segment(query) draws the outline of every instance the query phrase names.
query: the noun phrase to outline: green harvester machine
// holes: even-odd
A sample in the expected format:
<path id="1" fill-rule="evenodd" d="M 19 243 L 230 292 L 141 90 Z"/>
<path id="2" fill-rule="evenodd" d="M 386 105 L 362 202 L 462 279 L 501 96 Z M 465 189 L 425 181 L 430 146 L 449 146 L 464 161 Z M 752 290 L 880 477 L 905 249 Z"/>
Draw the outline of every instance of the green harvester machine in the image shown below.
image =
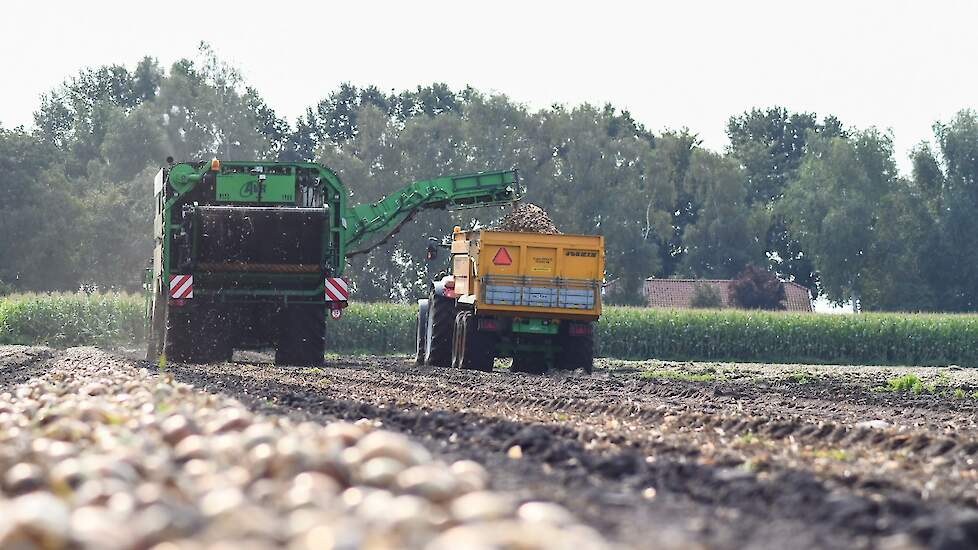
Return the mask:
<path id="1" fill-rule="evenodd" d="M 422 208 L 459 208 L 508 204 L 521 196 L 517 171 L 501 171 L 417 181 L 372 204 L 348 206 L 346 187 L 331 169 L 316 163 L 233 161 L 174 163 L 170 159 L 155 177 L 155 245 L 151 268 L 147 270 L 147 360 L 155 361 L 162 355 L 174 361 L 200 363 L 229 360 L 234 349 L 276 348 L 276 364 L 319 365 L 324 359 L 327 314 L 338 320 L 349 303 L 351 284 L 344 276 L 345 259 L 366 252 L 387 241 Z"/>

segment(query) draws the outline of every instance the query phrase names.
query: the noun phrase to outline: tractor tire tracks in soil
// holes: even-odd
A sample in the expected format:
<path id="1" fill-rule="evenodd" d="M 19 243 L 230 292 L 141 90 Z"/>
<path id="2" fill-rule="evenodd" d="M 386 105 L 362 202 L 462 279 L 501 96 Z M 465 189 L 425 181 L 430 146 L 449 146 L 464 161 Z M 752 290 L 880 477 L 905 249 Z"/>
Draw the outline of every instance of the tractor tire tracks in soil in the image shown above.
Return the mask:
<path id="1" fill-rule="evenodd" d="M 55 355 L 55 351 L 49 348 L 32 346 L 0 346 L 0 393 L 8 391 L 12 388 L 41 374 L 46 370 L 47 361 Z"/>
<path id="2" fill-rule="evenodd" d="M 602 369 L 592 377 L 566 373 L 537 377 L 501 371 L 489 373 L 418 367 L 404 357 L 348 357 L 330 360 L 327 367 L 307 369 L 274 367 L 259 355 L 247 361 L 208 365 L 169 365 L 175 377 L 206 389 L 235 396 L 257 410 L 319 420 L 370 418 L 416 437 L 447 458 L 472 458 L 487 466 L 500 488 L 559 502 L 608 535 L 636 547 L 781 548 L 825 547 L 848 548 L 975 547 L 978 543 L 978 484 L 974 461 L 978 448 L 973 405 L 935 397 L 876 395 L 869 388 L 831 378 L 795 385 L 737 381 L 703 382 L 644 379 L 631 372 Z"/>

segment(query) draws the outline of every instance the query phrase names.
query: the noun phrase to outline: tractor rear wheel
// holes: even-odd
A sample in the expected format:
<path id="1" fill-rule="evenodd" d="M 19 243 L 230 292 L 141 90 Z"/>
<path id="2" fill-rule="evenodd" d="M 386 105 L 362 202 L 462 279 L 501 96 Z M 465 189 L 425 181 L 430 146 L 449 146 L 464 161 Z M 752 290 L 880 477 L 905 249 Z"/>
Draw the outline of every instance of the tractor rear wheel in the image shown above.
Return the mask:
<path id="1" fill-rule="evenodd" d="M 275 365 L 310 366 L 320 366 L 324 363 L 325 343 L 325 322 L 326 308 L 324 304 L 290 304 L 280 311 L 279 335 L 275 358 Z"/>
<path id="2" fill-rule="evenodd" d="M 454 300 L 436 294 L 432 291 L 429 297 L 428 306 L 425 354 L 425 364 L 430 366 L 443 367 L 449 367 L 452 362 L 452 346 L 456 313 Z"/>
<path id="3" fill-rule="evenodd" d="M 452 353 L 451 368 L 462 368 L 460 363 L 463 355 L 464 337 L 466 317 L 467 312 L 459 311 L 456 315 L 452 343 Z"/>
<path id="4" fill-rule="evenodd" d="M 416 344 L 417 342 L 415 361 L 416 365 L 423 365 L 425 360 L 426 346 L 426 335 L 427 325 L 428 305 L 429 301 L 425 299 L 417 301 L 419 306 L 417 319 L 416 332 Z"/>
<path id="5" fill-rule="evenodd" d="M 562 323 L 558 337 L 559 350 L 555 358 L 555 369 L 568 370 L 583 369 L 587 374 L 592 374 L 594 353 L 593 324 L 586 335 L 569 335 L 569 323 Z"/>
<path id="6" fill-rule="evenodd" d="M 478 330 L 478 320 L 471 311 L 463 311 L 458 314 L 456 320 L 452 362 L 454 367 L 458 368 L 491 372 L 493 367 L 495 346 L 495 334 Z"/>

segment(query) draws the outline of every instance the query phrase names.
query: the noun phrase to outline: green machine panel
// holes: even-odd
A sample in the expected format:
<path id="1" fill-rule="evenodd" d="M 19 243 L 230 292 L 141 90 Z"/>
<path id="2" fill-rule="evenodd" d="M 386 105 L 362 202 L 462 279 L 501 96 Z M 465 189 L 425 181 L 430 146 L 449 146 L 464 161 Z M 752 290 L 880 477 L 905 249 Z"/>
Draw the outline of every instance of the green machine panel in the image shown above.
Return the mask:
<path id="1" fill-rule="evenodd" d="M 235 173 L 217 175 L 216 188 L 217 200 L 224 202 L 255 203 L 295 203 L 296 180 L 294 174 Z"/>

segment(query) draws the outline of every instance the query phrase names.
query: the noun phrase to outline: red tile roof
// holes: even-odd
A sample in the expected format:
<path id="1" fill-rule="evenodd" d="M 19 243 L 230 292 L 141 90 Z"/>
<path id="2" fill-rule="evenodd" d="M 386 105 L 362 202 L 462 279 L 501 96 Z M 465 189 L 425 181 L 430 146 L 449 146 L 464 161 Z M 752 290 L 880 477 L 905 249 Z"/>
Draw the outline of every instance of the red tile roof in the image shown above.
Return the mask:
<path id="1" fill-rule="evenodd" d="M 706 284 L 711 285 L 718 289 L 725 307 L 736 307 L 731 304 L 729 287 L 732 280 L 684 279 L 662 279 L 650 278 L 645 281 L 644 292 L 648 306 L 657 308 L 688 309 L 697 286 Z M 808 289 L 794 282 L 783 282 L 786 298 L 785 305 L 787 311 L 800 311 L 809 312 L 813 311 L 811 298 Z"/>

